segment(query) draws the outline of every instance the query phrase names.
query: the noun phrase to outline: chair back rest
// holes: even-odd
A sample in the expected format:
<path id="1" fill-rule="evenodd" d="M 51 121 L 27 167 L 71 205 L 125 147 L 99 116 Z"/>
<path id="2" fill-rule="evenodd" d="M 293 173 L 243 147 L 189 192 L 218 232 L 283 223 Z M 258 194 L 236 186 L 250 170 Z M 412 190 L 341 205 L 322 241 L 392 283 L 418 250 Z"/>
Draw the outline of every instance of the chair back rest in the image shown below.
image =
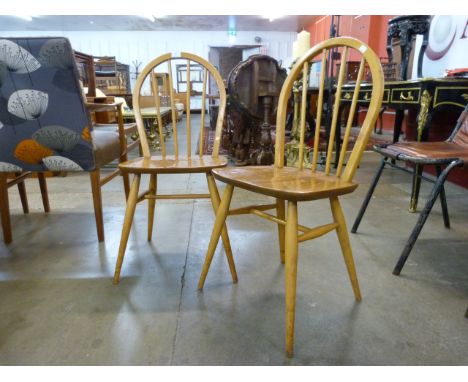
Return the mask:
<path id="1" fill-rule="evenodd" d="M 0 38 L 0 172 L 43 171 L 86 171 L 95 169 L 95 163 L 90 131 L 92 126 L 78 78 L 78 74 L 71 46 L 68 40 L 62 37 L 34 38 Z"/>
<path id="2" fill-rule="evenodd" d="M 198 147 L 199 155 L 203 155 L 203 149 L 205 142 L 205 131 L 206 109 L 208 100 L 218 102 L 219 109 L 216 122 L 215 135 L 212 153 L 212 157 L 217 157 L 219 153 L 223 123 L 226 105 L 226 92 L 222 78 L 214 66 L 204 59 L 193 54 L 183 52 L 179 55 L 165 54 L 152 60 L 141 72 L 137 79 L 133 93 L 133 104 L 137 126 L 142 146 L 143 156 L 148 159 L 151 155 L 146 130 L 143 122 L 141 102 L 141 92 L 145 83 L 150 85 L 154 99 L 155 109 L 162 156 L 166 157 L 168 149 L 163 128 L 163 113 L 170 109 L 170 119 L 173 135 L 173 153 L 175 158 L 184 157 L 191 158 L 194 151 L 192 147 L 192 133 L 191 112 L 192 88 L 191 81 L 196 79 L 201 87 L 201 113 L 200 130 Z M 187 150 L 185 154 L 179 152 L 179 138 L 177 124 L 176 95 L 174 91 L 173 70 L 177 66 L 173 64 L 183 65 L 185 70 L 182 79 L 182 74 L 178 73 L 181 77 L 177 79 L 186 83 L 186 92 L 185 101 L 186 119 L 185 123 L 187 142 Z M 167 89 L 169 89 L 169 99 L 165 99 L 167 107 L 162 105 L 163 100 L 159 88 L 157 80 L 161 73 L 167 73 Z M 192 72 L 190 68 L 195 65 L 202 68 L 201 72 Z M 210 92 L 207 91 L 209 83 Z M 209 77 L 211 82 L 207 82 Z"/>
<path id="3" fill-rule="evenodd" d="M 452 141 L 457 144 L 464 146 L 468 149 L 468 103 L 464 110 L 458 118 L 456 126 L 449 139 L 449 141 Z"/>
<path id="4" fill-rule="evenodd" d="M 305 162 L 310 162 L 310 170 L 315 172 L 322 168 L 326 175 L 331 174 L 335 135 L 340 134 L 340 130 L 338 118 L 343 85 L 345 77 L 345 69 L 350 50 L 357 52 L 361 57 L 359 70 L 345 129 L 338 162 L 336 166 L 336 175 L 351 182 L 376 121 L 382 101 L 384 87 L 382 68 L 378 57 L 367 45 L 356 39 L 347 37 L 340 37 L 327 40 L 316 45 L 303 55 L 292 68 L 282 87 L 278 104 L 276 135 L 275 160 L 275 167 L 283 167 L 285 158 L 285 145 L 295 144 L 299 151 L 296 163 L 287 164 L 296 166 L 301 169 L 305 167 Z M 340 51 L 341 61 L 337 84 L 333 91 L 334 98 L 333 106 L 328 105 L 332 112 L 331 124 L 324 154 L 324 163 L 318 164 L 319 154 L 322 149 L 320 143 L 321 135 L 320 131 L 324 119 L 323 112 L 326 95 L 325 72 L 328 67 L 331 54 Z M 319 84 L 316 122 L 315 126 L 310 126 L 311 131 L 315 127 L 313 147 L 306 149 L 305 135 L 306 131 L 307 94 L 309 81 L 310 62 L 319 58 L 321 63 L 321 69 Z M 345 162 L 352 124 L 357 107 L 358 95 L 366 66 L 370 72 L 372 84 L 372 93 L 369 101 L 368 110 L 361 129 L 345 166 Z M 285 143 L 285 128 L 288 111 L 288 102 L 294 86 L 296 88 L 298 105 L 298 117 L 293 124 L 293 129 L 297 129 L 300 141 Z"/>

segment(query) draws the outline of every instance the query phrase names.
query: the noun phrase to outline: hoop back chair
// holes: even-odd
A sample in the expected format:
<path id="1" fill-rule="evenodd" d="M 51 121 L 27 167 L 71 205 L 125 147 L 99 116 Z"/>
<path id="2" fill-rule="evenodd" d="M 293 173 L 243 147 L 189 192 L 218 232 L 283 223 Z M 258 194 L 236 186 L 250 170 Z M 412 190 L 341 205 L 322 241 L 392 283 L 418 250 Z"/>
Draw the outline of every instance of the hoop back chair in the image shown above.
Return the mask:
<path id="1" fill-rule="evenodd" d="M 399 275 L 431 211 L 436 200 L 440 197 L 444 224 L 446 228 L 450 228 L 450 223 L 444 184 L 451 170 L 457 167 L 465 166 L 468 162 L 468 104 L 459 117 L 455 127 L 447 141 L 437 142 L 401 142 L 393 144 L 374 145 L 374 150 L 383 156 L 383 157 L 353 225 L 351 232 L 356 233 L 365 212 L 385 166 L 389 166 L 406 172 L 413 173 L 408 168 L 399 166 L 391 161 L 400 161 L 419 166 L 421 170 L 419 178 L 434 183 L 432 190 L 407 241 L 398 261 L 393 270 L 393 275 Z M 428 165 L 435 166 L 437 176 L 435 180 L 422 176 L 422 168 Z"/>
<path id="2" fill-rule="evenodd" d="M 138 131 L 141 141 L 143 157 L 133 159 L 119 165 L 122 172 L 128 174 L 134 174 L 126 209 L 117 261 L 114 276 L 114 284 L 119 282 L 121 269 L 137 202 L 148 200 L 148 230 L 147 237 L 148 241 L 152 240 L 155 205 L 157 199 L 189 199 L 210 198 L 215 212 L 219 204 L 219 196 L 215 181 L 211 173 L 212 169 L 227 166 L 227 158 L 219 155 L 222 128 L 226 105 L 226 93 L 222 78 L 214 66 L 204 59 L 193 54 L 183 52 L 178 56 L 174 56 L 170 53 L 159 56 L 146 65 L 137 79 L 133 94 L 133 103 Z M 156 120 L 159 133 L 161 149 L 161 155 L 151 155 L 142 116 L 140 94 L 145 83 L 149 83 L 154 72 L 163 72 L 164 66 L 168 74 L 169 103 L 171 107 L 172 145 L 166 142 L 161 114 L 161 96 L 156 86 L 156 81 L 152 82 L 155 107 L 157 116 Z M 182 174 L 184 173 L 197 173 L 206 174 L 208 185 L 209 194 L 179 194 L 165 195 L 157 193 L 157 174 Z M 179 150 L 179 139 L 173 82 L 173 62 L 180 60 L 187 65 L 187 73 L 186 118 L 185 122 L 186 136 L 186 151 Z M 190 67 L 195 64 L 203 67 L 202 103 L 199 142 L 198 146 L 199 154 L 194 155 L 192 144 L 192 129 L 190 105 L 191 99 L 191 74 Z M 205 119 L 205 106 L 209 98 L 219 100 L 219 111 L 217 116 L 212 155 L 203 155 Z M 233 282 L 238 281 L 231 252 L 227 231 L 224 227 L 222 235 L 223 241 L 231 271 Z M 150 174 L 149 189 L 139 194 L 140 181 L 143 174 Z M 208 93 L 208 78 L 212 79 L 210 87 L 217 88 L 218 94 Z M 169 150 L 174 151 L 169 155 Z"/>
<path id="3" fill-rule="evenodd" d="M 227 216 L 250 213 L 265 218 L 278 224 L 280 254 L 281 262 L 285 264 L 286 334 L 286 350 L 288 357 L 293 355 L 293 346 L 298 250 L 298 243 L 321 236 L 331 231 L 337 232 L 343 255 L 356 300 L 360 300 L 361 296 L 344 217 L 338 197 L 351 192 L 358 186 L 352 180 L 377 118 L 383 96 L 383 75 L 378 57 L 367 45 L 353 38 L 341 37 L 331 39 L 318 44 L 301 57 L 291 70 L 283 85 L 279 99 L 276 126 L 275 162 L 273 166 L 256 166 L 237 168 L 214 169 L 213 174 L 215 178 L 227 184 L 218 209 L 198 287 L 202 289 L 223 227 Z M 340 48 L 342 60 L 338 77 L 326 161 L 323 165 L 318 163 L 320 131 L 324 98 L 325 80 L 325 70 L 321 73 L 319 91 L 314 144 L 310 168 L 306 168 L 304 140 L 306 129 L 307 88 L 310 64 L 313 59 L 321 56 L 322 69 L 327 67 L 329 52 L 336 48 Z M 355 90 L 344 134 L 342 147 L 336 167 L 336 173 L 332 173 L 333 144 L 336 134 L 340 133 L 337 127 L 340 95 L 345 76 L 345 65 L 351 49 L 357 52 L 362 56 Z M 285 167 L 285 128 L 288 100 L 291 96 L 291 91 L 296 81 L 302 81 L 301 97 L 299 126 L 300 130 L 300 137 L 298 159 L 295 166 Z M 352 122 L 356 109 L 359 90 L 366 63 L 372 75 L 373 89 L 368 111 L 361 130 L 345 166 L 345 161 Z M 298 225 L 298 202 L 329 198 L 334 222 L 313 228 Z M 235 186 L 275 198 L 277 203 L 229 209 Z M 264 212 L 271 209 L 276 209 L 276 215 Z"/>
<path id="4" fill-rule="evenodd" d="M 102 208 L 101 186 L 121 172 L 115 171 L 101 180 L 100 175 L 100 167 L 117 159 L 126 160 L 126 143 L 123 133 L 123 119 L 120 112 L 114 131 L 100 131 L 93 129 L 89 111 L 106 108 L 119 113 L 120 105 L 99 105 L 94 108 L 86 103 L 79 83 L 77 70 L 72 48 L 68 39 L 60 37 L 40 38 L 16 38 L 0 39 L 0 202 L 3 233 L 5 243 L 12 242 L 12 234 L 8 195 L 8 188 L 18 183 L 24 213 L 28 213 L 28 208 L 24 180 L 33 173 L 38 173 L 45 212 L 49 210 L 45 172 L 65 172 L 86 171 L 90 173 L 97 230 L 99 242 L 104 240 Z"/>

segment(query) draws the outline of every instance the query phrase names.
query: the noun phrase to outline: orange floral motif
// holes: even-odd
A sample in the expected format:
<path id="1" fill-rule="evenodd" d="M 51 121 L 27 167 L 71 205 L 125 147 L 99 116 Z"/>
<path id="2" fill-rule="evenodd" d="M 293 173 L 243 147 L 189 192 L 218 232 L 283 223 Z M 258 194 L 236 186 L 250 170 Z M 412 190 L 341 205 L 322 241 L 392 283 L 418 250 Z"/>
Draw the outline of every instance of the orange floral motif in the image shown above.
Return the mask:
<path id="1" fill-rule="evenodd" d="M 37 164 L 41 163 L 43 158 L 54 154 L 53 151 L 43 146 L 36 141 L 32 139 L 22 140 L 15 148 L 14 156 L 18 159 L 24 162 L 31 164 Z"/>
<path id="2" fill-rule="evenodd" d="M 86 126 L 83 130 L 81 135 L 82 139 L 86 140 L 87 141 L 91 141 L 91 136 L 89 128 Z"/>

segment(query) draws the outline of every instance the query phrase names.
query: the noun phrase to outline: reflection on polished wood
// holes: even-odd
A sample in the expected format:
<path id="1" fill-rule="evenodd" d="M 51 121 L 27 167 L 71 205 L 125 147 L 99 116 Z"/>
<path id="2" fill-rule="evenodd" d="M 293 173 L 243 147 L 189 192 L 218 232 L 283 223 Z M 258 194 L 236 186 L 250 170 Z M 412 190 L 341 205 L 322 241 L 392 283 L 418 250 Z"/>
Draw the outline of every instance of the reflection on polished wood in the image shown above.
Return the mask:
<path id="1" fill-rule="evenodd" d="M 324 197 L 341 195 L 352 192 L 357 188 L 358 184 L 341 178 L 334 175 L 326 175 L 322 173 L 315 173 L 307 169 L 300 169 L 293 167 L 287 167 L 279 168 L 272 166 L 253 166 L 251 167 L 214 169 L 213 173 L 217 179 L 225 182 L 229 182 L 237 186 L 256 192 L 286 200 L 313 200 L 320 199 Z"/>
<path id="2" fill-rule="evenodd" d="M 338 197 L 351 192 L 358 186 L 352 180 L 379 113 L 383 94 L 383 74 L 379 59 L 372 50 L 360 41 L 350 38 L 334 38 L 319 44 L 310 50 L 294 65 L 283 86 L 278 103 L 276 129 L 275 166 L 255 166 L 251 167 L 214 169 L 212 173 L 215 178 L 227 184 L 218 209 L 205 260 L 198 284 L 199 289 L 203 288 L 222 230 L 228 215 L 253 214 L 278 224 L 278 228 L 281 262 L 285 264 L 286 352 L 289 357 L 293 355 L 297 272 L 298 268 L 298 243 L 315 238 L 336 230 L 356 301 L 362 300 L 344 217 Z M 342 52 L 341 56 L 343 61 L 347 60 L 348 53 L 351 49 L 362 57 L 356 86 L 358 90 L 351 98 L 351 112 L 347 124 L 336 173 L 332 173 L 331 163 L 333 151 L 334 136 L 340 134 L 337 130 L 339 109 L 339 95 L 333 106 L 333 115 L 328 144 L 329 148 L 324 166 L 317 165 L 321 120 L 321 113 L 317 118 L 312 159 L 307 151 L 304 138 L 306 131 L 306 89 L 302 89 L 301 105 L 297 109 L 298 149 L 296 167 L 285 167 L 285 129 L 288 103 L 295 83 L 301 78 L 304 84 L 308 82 L 308 66 L 311 61 L 321 58 L 326 59 L 329 51 L 334 48 L 339 48 Z M 349 134 L 357 104 L 357 96 L 366 63 L 371 71 L 373 80 L 368 112 L 357 140 L 344 167 Z M 308 228 L 298 224 L 298 202 L 329 198 L 333 222 L 312 228 Z M 229 205 L 236 186 L 247 190 L 276 198 L 276 204 L 242 207 L 230 210 Z M 341 93 L 345 70 L 340 70 L 338 82 L 337 95 Z M 324 81 L 321 81 L 319 92 L 321 96 L 317 110 L 322 110 L 323 104 Z M 277 210 L 277 216 L 264 212 L 271 209 Z M 310 170 L 303 163 L 311 162 Z"/>
<path id="3" fill-rule="evenodd" d="M 203 173 L 217 167 L 223 167 L 227 165 L 227 159 L 224 157 L 218 157 L 214 158 L 210 156 L 206 156 L 187 158 L 177 158 L 174 156 L 168 156 L 164 157 L 160 156 L 153 156 L 149 158 L 138 158 L 130 160 L 120 165 L 120 168 L 122 172 L 153 174 L 158 173 Z"/>

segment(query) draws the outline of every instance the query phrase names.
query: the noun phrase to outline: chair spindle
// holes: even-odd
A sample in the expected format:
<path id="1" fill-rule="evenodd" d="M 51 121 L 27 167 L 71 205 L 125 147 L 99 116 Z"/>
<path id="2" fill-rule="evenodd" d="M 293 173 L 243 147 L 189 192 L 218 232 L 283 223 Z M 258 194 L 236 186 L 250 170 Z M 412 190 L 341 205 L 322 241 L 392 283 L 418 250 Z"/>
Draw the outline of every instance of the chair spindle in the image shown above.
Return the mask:
<path id="1" fill-rule="evenodd" d="M 201 107 L 201 119 L 200 126 L 199 147 L 199 155 L 202 156 L 203 154 L 204 139 L 205 117 L 205 108 L 206 92 L 206 88 L 208 73 L 207 69 L 206 68 L 204 69 L 203 78 L 202 100 Z"/>
<path id="2" fill-rule="evenodd" d="M 190 79 L 191 74 L 190 71 L 190 60 L 187 60 L 187 64 L 186 93 L 187 106 L 186 115 L 186 125 L 187 147 L 187 157 L 191 157 L 191 130 L 190 109 L 191 82 Z"/>
<path id="3" fill-rule="evenodd" d="M 333 106 L 333 110 L 331 126 L 329 139 L 328 146 L 326 164 L 325 170 L 325 174 L 329 175 L 330 171 L 331 163 L 332 159 L 332 155 L 337 127 L 338 114 L 342 88 L 346 71 L 346 65 L 348 53 L 348 47 L 345 45 L 342 55 L 340 66 L 337 87 L 335 95 L 335 102 Z M 340 134 L 340 131 L 337 132 Z"/>
<path id="4" fill-rule="evenodd" d="M 304 143 L 306 127 L 306 115 L 308 80 L 309 64 L 307 60 L 303 65 L 302 88 L 302 92 L 300 118 L 300 133 L 299 156 L 299 163 L 298 165 L 299 169 L 303 169 L 304 155 Z"/>
<path id="5" fill-rule="evenodd" d="M 178 143 L 177 120 L 177 112 L 175 104 L 172 73 L 172 69 L 171 60 L 167 61 L 169 80 L 170 103 L 171 108 L 172 120 L 172 122 L 174 146 L 174 155 L 177 160 L 178 157 Z"/>
<path id="6" fill-rule="evenodd" d="M 357 104 L 360 87 L 362 79 L 364 72 L 365 65 L 365 61 L 364 57 L 362 57 L 358 74 L 356 81 L 355 89 L 347 121 L 347 123 L 340 153 L 339 160 L 336 173 L 337 177 L 341 175 L 342 170 L 347 149 L 349 138 L 355 113 L 357 108 Z"/>
<path id="7" fill-rule="evenodd" d="M 160 141 L 161 149 L 161 151 L 163 158 L 166 154 L 166 150 L 162 124 L 162 120 L 160 108 L 161 108 L 160 102 L 159 88 L 156 76 L 155 76 L 153 72 L 152 81 L 153 95 L 155 103 L 157 118 L 158 130 Z"/>
<path id="8" fill-rule="evenodd" d="M 314 138 L 314 144 L 312 164 L 312 171 L 316 171 L 319 149 L 321 124 L 323 107 L 324 90 L 325 84 L 325 76 L 326 70 L 323 68 L 326 68 L 326 58 L 328 54 L 328 50 L 324 49 L 322 53 L 321 70 L 319 82 L 319 91 L 317 105 L 317 111 L 315 131 Z"/>
<path id="9" fill-rule="evenodd" d="M 320 129 L 322 125 L 323 98 L 323 94 L 325 86 L 325 76 L 326 70 L 323 68 L 326 68 L 328 51 L 326 48 L 322 52 L 322 57 L 319 85 L 319 91 L 317 103 L 317 119 L 315 124 L 314 145 L 314 149 L 312 161 L 312 171 L 317 171 L 317 165 L 319 149 L 320 139 Z"/>

